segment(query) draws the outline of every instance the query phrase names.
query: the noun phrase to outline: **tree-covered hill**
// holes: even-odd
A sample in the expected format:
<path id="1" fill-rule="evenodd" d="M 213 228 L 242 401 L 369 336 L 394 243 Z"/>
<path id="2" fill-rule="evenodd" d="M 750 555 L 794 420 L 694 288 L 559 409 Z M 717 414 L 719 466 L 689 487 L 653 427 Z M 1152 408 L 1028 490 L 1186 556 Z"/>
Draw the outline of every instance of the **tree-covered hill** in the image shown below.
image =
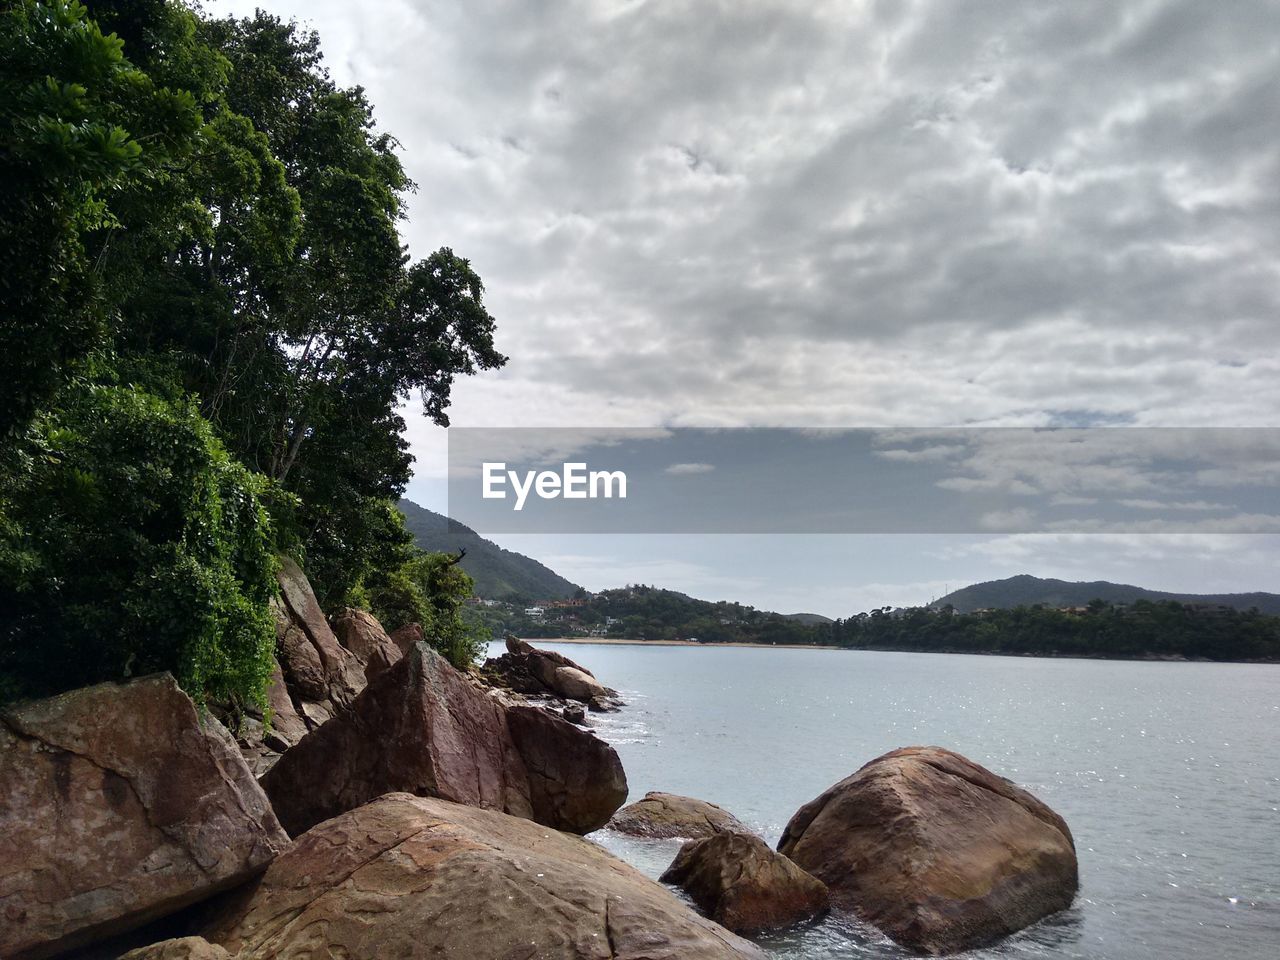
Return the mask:
<path id="1" fill-rule="evenodd" d="M 1001 580 L 982 582 L 952 592 L 930 604 L 935 610 L 950 606 L 962 614 L 983 609 L 1007 609 L 1022 606 L 1070 607 L 1083 606 L 1097 599 L 1113 604 L 1131 604 L 1138 600 L 1171 601 L 1187 604 L 1221 605 L 1244 611 L 1255 608 L 1264 613 L 1280 615 L 1280 595 L 1261 592 L 1237 594 L 1182 594 L 1151 590 L 1131 585 L 1103 581 L 1075 582 L 1019 575 Z"/>
<path id="2" fill-rule="evenodd" d="M 564 599 L 581 592 L 582 588 L 556 573 L 536 560 L 501 547 L 462 524 L 407 500 L 402 500 L 397 504 L 405 519 L 405 527 L 413 536 L 417 546 L 425 551 L 455 553 L 465 549 L 466 554 L 460 565 L 474 580 L 475 595 L 489 599 L 534 602 L 541 599 Z"/>

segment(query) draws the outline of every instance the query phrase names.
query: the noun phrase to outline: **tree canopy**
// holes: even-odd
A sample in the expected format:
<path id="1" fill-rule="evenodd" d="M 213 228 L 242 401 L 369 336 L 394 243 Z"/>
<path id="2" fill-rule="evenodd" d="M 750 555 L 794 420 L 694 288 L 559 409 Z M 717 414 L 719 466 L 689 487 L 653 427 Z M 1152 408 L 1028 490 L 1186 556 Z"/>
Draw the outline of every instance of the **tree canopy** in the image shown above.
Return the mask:
<path id="1" fill-rule="evenodd" d="M 481 281 L 467 261 L 445 248 L 413 261 L 399 235 L 411 190 L 393 136 L 379 130 L 363 90 L 337 86 L 325 70 L 317 35 L 261 12 L 248 19 L 212 19 L 172 0 L 17 0 L 0 11 L 0 178 L 0 236 L 8 263 L 0 283 L 0 681 L 12 689 L 44 690 L 57 682 L 39 666 L 75 648 L 77 682 L 151 669 L 172 668 L 197 694 L 261 696 L 270 633 L 266 610 L 271 553 L 284 549 L 300 557 L 327 607 L 360 598 L 364 581 L 383 583 L 416 559 L 394 504 L 411 476 L 402 409 L 416 398 L 428 418 L 446 426 L 453 379 L 503 365 Z"/>

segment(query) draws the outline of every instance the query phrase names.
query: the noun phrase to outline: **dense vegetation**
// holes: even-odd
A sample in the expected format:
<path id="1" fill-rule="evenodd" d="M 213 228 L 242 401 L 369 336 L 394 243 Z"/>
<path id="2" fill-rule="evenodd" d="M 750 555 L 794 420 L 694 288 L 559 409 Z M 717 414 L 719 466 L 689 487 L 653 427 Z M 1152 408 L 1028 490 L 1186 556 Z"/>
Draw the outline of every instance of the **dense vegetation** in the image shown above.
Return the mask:
<path id="1" fill-rule="evenodd" d="M 1141 600 L 1129 605 L 1115 605 L 1096 599 L 1081 611 L 1029 606 L 962 614 L 946 609 L 917 608 L 897 611 L 877 610 L 818 629 L 827 636 L 822 642 L 844 647 L 922 651 L 1128 658 L 1177 658 L 1219 660 L 1280 660 L 1280 617 L 1236 609 Z"/>
<path id="2" fill-rule="evenodd" d="M 300 557 L 325 608 L 360 601 L 436 625 L 438 642 L 459 658 L 472 646 L 457 614 L 471 582 L 446 560 L 420 558 L 394 505 L 410 476 L 401 405 L 415 395 L 434 422 L 446 424 L 453 378 L 501 365 L 479 277 L 448 248 L 411 262 L 397 232 L 411 184 L 361 90 L 338 88 L 324 69 L 317 36 L 261 12 L 251 19 L 210 19 L 173 0 L 10 0 L 0 7 L 0 243 L 6 258 L 0 288 L 0 699 L 169 668 L 196 697 L 261 699 L 275 638 L 267 611 L 277 552 Z"/>
<path id="3" fill-rule="evenodd" d="M 811 622 L 808 617 L 772 613 L 735 603 L 701 601 L 676 592 L 647 586 L 632 586 L 591 596 L 580 606 L 547 608 L 540 616 L 529 616 L 519 604 L 475 609 L 468 614 L 494 631 L 510 631 L 526 636 L 597 636 L 644 640 L 696 640 L 707 643 L 746 642 L 773 644 L 811 644 L 859 649 L 1118 658 L 1176 658 L 1218 660 L 1280 660 L 1280 617 L 1217 605 L 1143 601 L 1121 606 L 1097 600 L 1083 607 L 1061 609 L 1039 606 L 960 613 L 951 608 L 879 609 L 831 622 Z"/>
<path id="4" fill-rule="evenodd" d="M 1105 581 L 1073 582 L 1027 575 L 1019 575 L 999 580 L 977 583 L 952 592 L 930 605 L 936 608 L 950 606 L 963 614 L 977 610 L 1042 605 L 1048 607 L 1084 606 L 1097 598 L 1113 604 L 1130 604 L 1139 600 L 1158 601 L 1173 601 L 1185 604 L 1219 604 L 1243 610 L 1255 608 L 1266 614 L 1280 614 L 1280 595 L 1264 592 L 1206 595 L 1182 594 L 1151 590 L 1136 586 Z"/>
<path id="5" fill-rule="evenodd" d="M 492 599 L 531 603 L 541 599 L 564 599 L 579 593 L 582 589 L 534 559 L 500 547 L 464 525 L 407 500 L 400 500 L 399 507 L 405 518 L 405 525 L 419 548 L 428 551 L 455 554 L 466 552 L 460 565 L 473 578 L 477 595 Z"/>

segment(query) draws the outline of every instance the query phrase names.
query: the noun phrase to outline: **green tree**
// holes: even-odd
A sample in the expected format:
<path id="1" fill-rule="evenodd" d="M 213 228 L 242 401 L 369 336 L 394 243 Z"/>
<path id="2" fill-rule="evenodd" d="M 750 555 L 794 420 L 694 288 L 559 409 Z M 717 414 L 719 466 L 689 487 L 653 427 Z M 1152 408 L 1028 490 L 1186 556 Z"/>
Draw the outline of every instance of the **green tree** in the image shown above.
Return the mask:
<path id="1" fill-rule="evenodd" d="M 5 621 L 0 640 L 0 696 L 41 695 L 98 681 L 170 670 L 195 697 L 259 702 L 271 671 L 275 635 L 267 604 L 275 589 L 270 525 L 261 501 L 264 481 L 230 458 L 192 402 L 170 402 L 135 389 L 95 386 L 78 392 L 55 414 L 40 416 L 23 470 L 8 472 L 0 489 L 0 605 Z"/>

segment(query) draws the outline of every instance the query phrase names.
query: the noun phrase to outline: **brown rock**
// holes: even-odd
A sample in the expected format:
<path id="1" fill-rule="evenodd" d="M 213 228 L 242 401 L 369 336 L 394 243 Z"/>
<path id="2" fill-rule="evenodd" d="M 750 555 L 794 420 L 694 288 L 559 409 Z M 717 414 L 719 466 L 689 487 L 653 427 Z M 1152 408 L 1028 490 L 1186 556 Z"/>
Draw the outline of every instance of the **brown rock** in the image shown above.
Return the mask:
<path id="1" fill-rule="evenodd" d="M 278 624 L 278 650 L 286 678 L 292 684 L 297 683 L 304 699 L 315 701 L 329 700 L 340 707 L 346 706 L 366 685 L 363 666 L 356 657 L 339 644 L 324 615 L 304 574 L 295 562 L 283 557 L 278 577 L 283 603 L 277 608 L 287 616 L 283 628 Z M 319 687 L 315 678 L 315 665 L 318 660 L 321 675 Z"/>
<path id="2" fill-rule="evenodd" d="M 349 709 L 303 739 L 263 777 L 262 783 L 285 827 L 295 836 L 320 822 L 361 805 L 386 792 L 403 791 L 501 811 L 561 829 L 586 830 L 605 822 L 625 796 L 625 778 L 613 749 L 586 732 L 553 717 L 554 725 L 518 715 L 509 725 L 507 709 L 424 644 L 417 645 L 401 661 L 376 678 Z"/>
<path id="3" fill-rule="evenodd" d="M 649 792 L 642 799 L 619 810 L 607 825 L 612 829 L 628 835 L 655 838 L 677 838 L 694 839 L 708 837 L 720 832 L 751 833 L 750 829 L 729 812 L 711 803 L 683 796 L 660 792 Z"/>
<path id="4" fill-rule="evenodd" d="M 333 624 L 333 631 L 340 644 L 359 659 L 364 666 L 364 674 L 367 682 L 396 663 L 403 657 L 403 651 L 388 636 L 376 618 L 370 612 L 347 607 L 338 615 Z"/>
<path id="5" fill-rule="evenodd" d="M 195 706 L 167 674 L 119 684 L 105 683 L 0 712 L 0 949 L 0 956 L 25 960 L 52 955 L 97 938 L 131 929 L 255 876 L 289 843 L 230 735 L 212 716 L 198 717 Z"/>
<path id="6" fill-rule="evenodd" d="M 412 647 L 425 639 L 422 627 L 417 623 L 411 623 L 403 626 L 390 633 L 389 638 L 403 654 L 407 654 Z"/>
<path id="7" fill-rule="evenodd" d="M 736 933 L 754 933 L 785 928 L 814 918 L 826 912 L 829 906 L 829 897 L 826 885 L 801 869 L 787 858 L 771 850 L 764 841 L 755 835 L 725 832 L 685 843 L 672 863 L 661 877 L 662 881 L 680 886 L 710 918 Z"/>
<path id="8" fill-rule="evenodd" d="M 236 954 L 262 960 L 309 960 L 316 957 L 389 958 L 433 957 L 492 960 L 764 960 L 758 949 L 695 913 L 666 890 L 588 841 L 498 813 L 405 794 L 390 794 L 314 828 L 272 865 L 260 882 L 244 890 L 204 934 Z"/>
<path id="9" fill-rule="evenodd" d="M 530 706 L 515 706 L 507 709 L 507 726 L 527 773 L 534 821 L 582 835 L 604 826 L 626 799 L 628 790 L 626 778 L 621 762 L 613 747 L 573 724 L 541 708 Z"/>
<path id="10" fill-rule="evenodd" d="M 908 948 L 937 955 L 987 944 L 1069 906 L 1078 887 L 1077 863 L 1072 836 L 1063 819 L 1028 792 L 957 754 L 938 747 L 909 747 L 881 756 L 800 809 L 787 826 L 778 849 L 829 886 L 834 905 L 851 910 Z"/>
<path id="11" fill-rule="evenodd" d="M 585 703 L 609 701 L 611 692 L 600 683 L 589 670 L 557 652 L 539 649 L 512 635 L 506 635 L 507 654 L 487 661 L 484 666 L 485 673 L 495 681 L 521 693 L 530 694 L 548 694 Z"/>
<path id="12" fill-rule="evenodd" d="M 167 940 L 130 951 L 122 956 L 119 960 L 232 960 L 231 955 L 223 947 L 212 944 L 200 937 L 184 937 L 179 939 Z"/>
<path id="13" fill-rule="evenodd" d="M 270 731 L 264 736 L 269 745 L 279 752 L 286 750 L 301 740 L 310 731 L 306 722 L 298 713 L 292 701 L 280 667 L 277 662 L 273 670 L 268 691 L 268 704 L 270 711 Z"/>

